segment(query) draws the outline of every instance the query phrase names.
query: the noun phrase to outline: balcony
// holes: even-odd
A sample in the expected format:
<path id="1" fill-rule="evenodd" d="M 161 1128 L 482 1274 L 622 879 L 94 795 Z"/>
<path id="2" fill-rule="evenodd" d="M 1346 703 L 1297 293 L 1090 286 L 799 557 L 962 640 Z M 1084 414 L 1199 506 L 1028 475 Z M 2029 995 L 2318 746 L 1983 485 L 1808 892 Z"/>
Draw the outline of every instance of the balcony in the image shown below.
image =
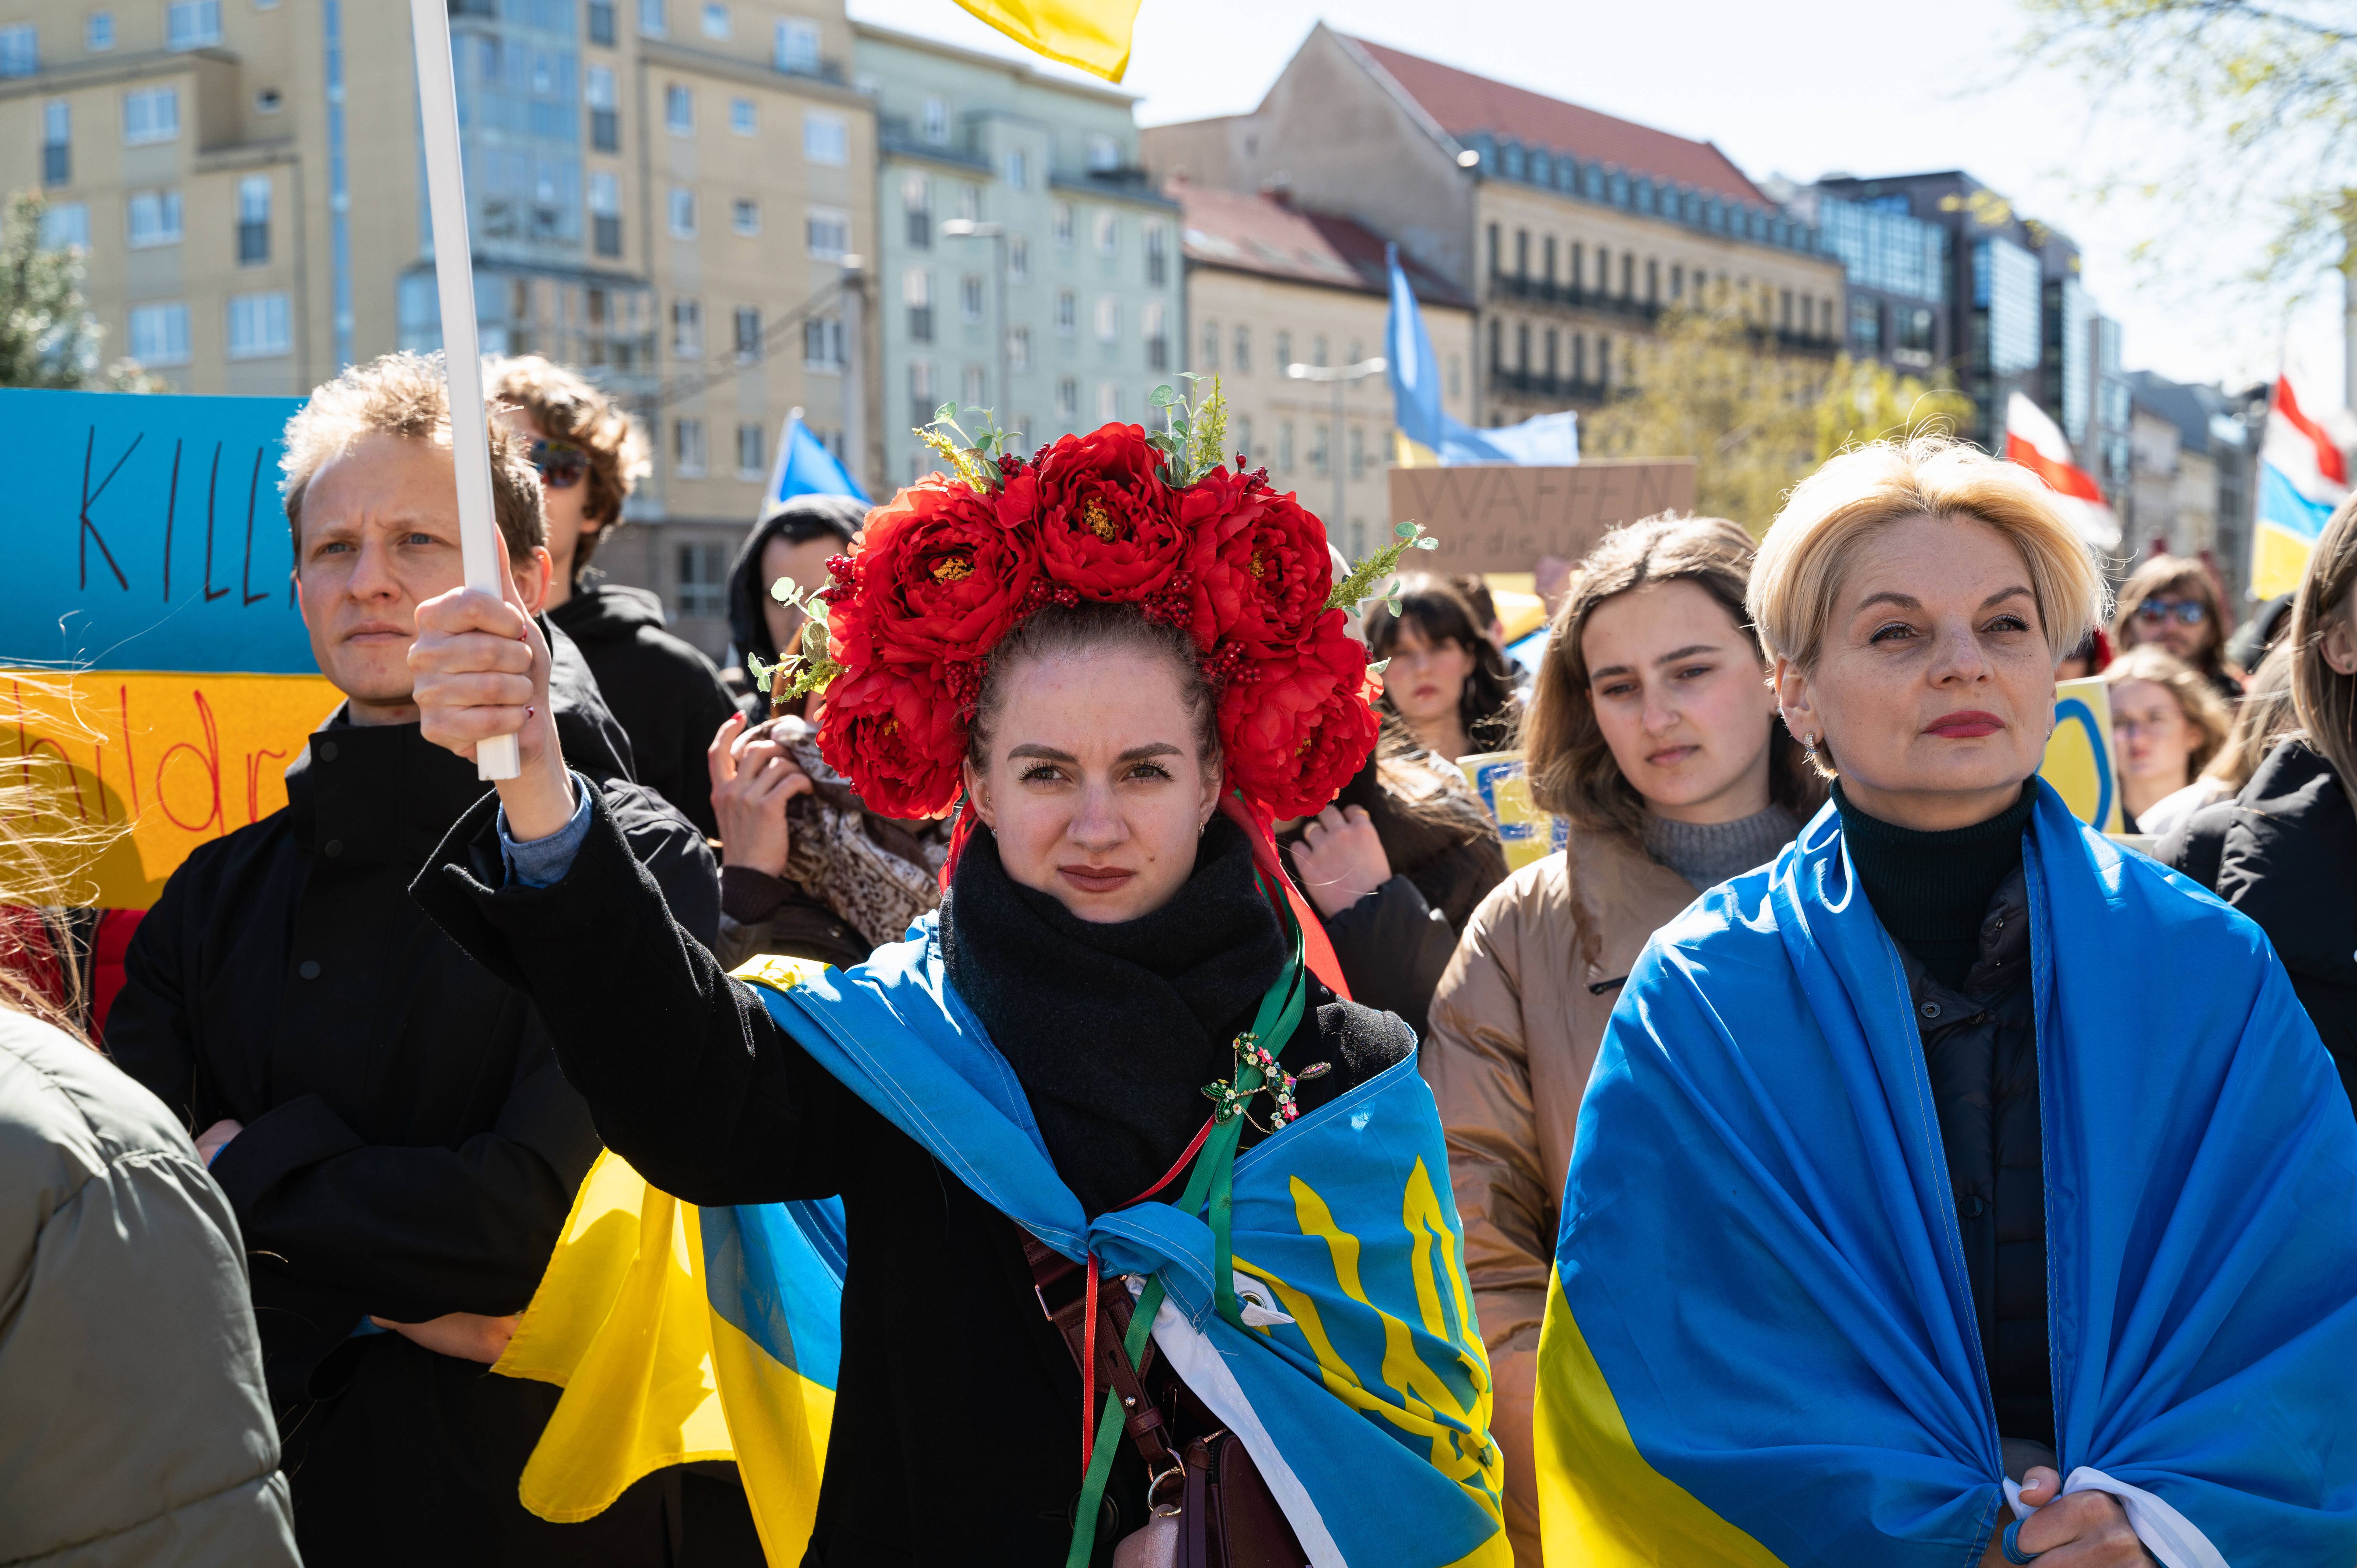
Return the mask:
<path id="1" fill-rule="evenodd" d="M 1808 334 L 1781 329 L 1771 332 L 1764 328 L 1753 327 L 1750 336 L 1762 347 L 1771 346 L 1779 352 L 1831 360 L 1842 350 L 1843 345 L 1836 337 Z"/>
<path id="2" fill-rule="evenodd" d="M 1609 394 L 1604 382 L 1575 380 L 1571 376 L 1492 367 L 1489 386 L 1493 394 L 1562 404 L 1576 403 L 1602 403 Z"/>
<path id="3" fill-rule="evenodd" d="M 1573 285 L 1523 275 L 1493 271 L 1489 277 L 1489 296 L 1492 299 L 1510 298 L 1535 304 L 1614 315 L 1651 324 L 1663 312 L 1662 304 L 1582 288 Z"/>

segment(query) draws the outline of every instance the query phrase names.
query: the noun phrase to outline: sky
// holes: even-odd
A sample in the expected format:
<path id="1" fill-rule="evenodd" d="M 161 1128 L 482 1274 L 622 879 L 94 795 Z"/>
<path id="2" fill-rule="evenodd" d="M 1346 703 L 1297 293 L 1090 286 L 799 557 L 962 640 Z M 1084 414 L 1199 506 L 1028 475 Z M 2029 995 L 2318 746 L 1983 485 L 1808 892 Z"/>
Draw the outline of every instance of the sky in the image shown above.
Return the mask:
<path id="1" fill-rule="evenodd" d="M 2304 400 L 2341 402 L 2341 284 L 2328 274 L 2297 308 L 2241 281 L 2257 260 L 2266 232 L 2261 211 L 2224 221 L 2189 216 L 2179 205 L 2102 196 L 2106 177 L 2125 168 L 2166 167 L 2188 144 L 2169 121 L 2104 106 L 2071 73 L 2019 60 L 2013 50 L 2025 25 L 2014 0 L 1947 0 L 1936 5 L 1791 0 L 1773 7 L 1726 0 L 1598 5 L 1584 0 L 1143 0 L 1125 88 L 1139 95 L 1138 120 L 1147 125 L 1251 111 L 1316 22 L 1661 129 L 1714 141 L 1751 177 L 1889 174 L 1960 167 L 2081 244 L 2084 281 L 2097 306 L 2124 324 L 2124 363 L 2181 380 L 2244 386 L 2274 374 L 2287 348 L 2318 391 Z M 1020 50 L 947 0 L 850 0 L 855 18 L 1005 55 Z M 2221 170 L 2218 177 L 2239 187 L 2263 181 L 2265 170 Z"/>

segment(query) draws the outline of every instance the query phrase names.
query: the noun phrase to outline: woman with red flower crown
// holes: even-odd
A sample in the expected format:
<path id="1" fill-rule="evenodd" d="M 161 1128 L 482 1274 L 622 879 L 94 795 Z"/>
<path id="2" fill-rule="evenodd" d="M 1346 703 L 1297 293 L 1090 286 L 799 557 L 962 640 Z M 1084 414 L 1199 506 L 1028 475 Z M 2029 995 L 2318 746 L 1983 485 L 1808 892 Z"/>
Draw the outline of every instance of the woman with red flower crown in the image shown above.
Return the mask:
<path id="1" fill-rule="evenodd" d="M 1278 867 L 1267 824 L 1318 809 L 1361 768 L 1376 736 L 1364 659 L 1341 609 L 1387 576 L 1408 539 L 1335 585 L 1320 522 L 1265 479 L 1221 467 L 1217 392 L 1159 434 L 1121 424 L 1062 439 L 1029 458 L 931 436 L 951 464 L 876 510 L 815 603 L 803 653 L 771 677 L 828 694 L 818 745 L 871 809 L 902 819 L 957 812 L 944 905 L 865 963 L 761 992 L 728 976 L 672 919 L 588 790 L 567 777 L 546 722 L 546 650 L 513 601 L 462 591 L 423 607 L 414 667 L 425 734 L 457 751 L 521 728 L 523 768 L 460 822 L 414 890 L 464 947 L 533 997 L 612 1150 L 663 1191 L 715 1207 L 841 1196 L 848 1230 L 837 1403 L 806 1564 L 1210 1562 L 1331 1564 L 1505 1563 L 1486 1365 L 1469 1299 L 1439 1128 L 1405 1025 L 1351 1002 Z"/>

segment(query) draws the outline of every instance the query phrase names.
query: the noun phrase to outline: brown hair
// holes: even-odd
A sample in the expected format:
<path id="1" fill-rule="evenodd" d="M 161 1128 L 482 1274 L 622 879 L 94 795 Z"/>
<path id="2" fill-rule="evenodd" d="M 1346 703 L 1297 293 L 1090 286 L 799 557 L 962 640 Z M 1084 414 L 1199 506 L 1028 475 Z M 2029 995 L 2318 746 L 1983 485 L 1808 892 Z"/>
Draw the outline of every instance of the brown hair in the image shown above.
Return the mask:
<path id="1" fill-rule="evenodd" d="M 619 524 L 623 503 L 639 478 L 651 471 L 646 439 L 640 426 L 603 392 L 575 372 L 535 354 L 499 361 L 490 367 L 487 386 L 489 397 L 512 405 L 531 418 L 551 440 L 568 443 L 581 449 L 588 461 L 585 518 L 597 527 L 583 532 L 576 547 L 575 570 L 587 566 L 598 543 Z"/>
<path id="2" fill-rule="evenodd" d="M 1600 604 L 1650 584 L 1688 580 L 1710 595 L 1762 655 L 1755 630 L 1746 619 L 1744 596 L 1754 557 L 1754 542 L 1742 526 L 1726 519 L 1663 513 L 1609 532 L 1575 570 L 1552 623 L 1524 731 L 1525 765 L 1534 802 L 1590 831 L 1619 835 L 1632 844 L 1642 843 L 1644 800 L 1622 774 L 1596 718 L 1582 640 L 1587 624 Z M 1803 749 L 1788 733 L 1770 739 L 1770 798 L 1805 819 L 1824 801 L 1824 786 L 1809 769 Z M 1767 723 L 1781 731 L 1781 721 L 1770 715 Z"/>
<path id="3" fill-rule="evenodd" d="M 2198 732 L 2198 740 L 2189 758 L 2189 779 L 2201 774 L 2225 744 L 2233 721 L 2225 703 L 2200 672 L 2156 643 L 2134 647 L 2109 663 L 2098 678 L 2113 687 L 2136 681 L 2164 686 L 2173 697 L 2184 720 Z"/>
<path id="4" fill-rule="evenodd" d="M 287 423 L 284 437 L 282 492 L 299 572 L 301 512 L 308 487 L 320 468 L 366 437 L 379 434 L 427 441 L 447 448 L 451 442 L 447 390 L 441 356 L 401 351 L 348 368 L 334 380 L 317 388 Z M 496 521 L 513 565 L 546 543 L 546 532 L 541 488 L 523 438 L 493 420 L 490 427 L 491 484 Z"/>
<path id="5" fill-rule="evenodd" d="M 1179 675 L 1181 701 L 1195 726 L 1199 758 L 1207 769 L 1217 767 L 1221 753 L 1214 697 L 1199 663 L 1193 639 L 1184 629 L 1147 619 L 1136 604 L 1087 601 L 1070 607 L 1049 605 L 1025 619 L 991 650 L 969 732 L 968 759 L 977 768 L 987 768 L 989 738 L 1004 708 L 1013 671 L 1037 660 L 1100 649 L 1119 649 L 1166 660 Z"/>
<path id="6" fill-rule="evenodd" d="M 1487 636 L 1487 622 L 1448 578 L 1417 574 L 1401 579 L 1395 597 L 1401 608 L 1395 616 L 1385 602 L 1378 602 L 1365 613 L 1364 630 L 1371 661 L 1387 660 L 1395 649 L 1403 621 L 1413 624 L 1430 647 L 1454 641 L 1468 651 L 1474 661 L 1458 696 L 1459 722 L 1475 753 L 1505 749 L 1512 746 L 1520 714 L 1512 672 L 1503 656 Z M 1377 703 L 1380 713 L 1396 717 L 1396 709 L 1386 693 Z"/>
<path id="7" fill-rule="evenodd" d="M 2251 779 L 2277 740 L 2298 730 L 2299 721 L 2292 693 L 2293 652 L 2287 640 L 2278 639 L 2253 673 L 2234 714 L 2226 740 L 2202 771 L 2202 776 L 2226 784 L 2230 793 L 2238 793 Z"/>
<path id="8" fill-rule="evenodd" d="M 2357 676 L 2334 670 L 2325 657 L 2321 644 L 2337 618 L 2344 622 L 2356 611 L 2352 590 L 2357 588 L 2357 494 L 2341 502 L 2328 522 L 2310 556 L 2301 580 L 2286 643 L 2293 649 L 2294 667 L 2290 689 L 2307 743 L 2330 764 L 2347 796 L 2357 802 Z"/>
<path id="9" fill-rule="evenodd" d="M 2213 679 L 2224 671 L 2226 641 L 2232 628 L 2225 601 L 2209 568 L 2200 559 L 2158 553 L 2136 568 L 2119 590 L 2111 629 L 2115 641 L 2123 652 L 2139 645 L 2136 630 L 2138 608 L 2148 597 L 2188 589 L 2202 603 L 2212 636 L 2194 664 L 2203 675 Z"/>

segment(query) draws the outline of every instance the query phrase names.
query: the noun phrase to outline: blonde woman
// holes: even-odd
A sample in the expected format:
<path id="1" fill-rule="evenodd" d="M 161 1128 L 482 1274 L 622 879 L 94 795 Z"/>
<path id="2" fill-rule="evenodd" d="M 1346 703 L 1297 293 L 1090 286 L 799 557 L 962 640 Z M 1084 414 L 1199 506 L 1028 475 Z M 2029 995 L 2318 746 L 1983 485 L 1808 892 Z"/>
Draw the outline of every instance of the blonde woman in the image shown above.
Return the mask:
<path id="1" fill-rule="evenodd" d="M 1732 521 L 1663 515 L 1614 531 L 1578 566 L 1555 617 L 1526 723 L 1526 761 L 1535 800 L 1572 823 L 1567 849 L 1523 869 L 1495 889 L 1475 911 L 1436 993 L 1420 1064 L 1441 1109 L 1476 1301 L 1496 1380 L 1495 1430 L 1508 1462 L 1507 1520 L 1520 1563 L 1541 1561 L 1529 1423 L 1544 1288 L 1580 1101 L 1620 983 L 1650 937 L 1707 887 L 1773 858 L 1823 799 L 1823 788 L 1775 713 L 1763 655 L 1743 609 L 1754 542 Z"/>
<path id="2" fill-rule="evenodd" d="M 1781 716 L 1834 780 L 1835 800 L 1771 865 L 1715 890 L 1652 939 L 1624 986 L 1583 1101 L 1540 1355 L 1535 1443 L 1547 1551 L 1553 1560 L 1953 1567 L 1955 1563 L 2289 1568 L 2357 1558 L 2357 1412 L 2344 1393 L 2357 1354 L 2357 1124 L 2330 1097 L 2331 1068 L 2265 939 L 2250 923 L 2078 822 L 2036 775 L 2053 722 L 2055 666 L 2101 617 L 2096 566 L 2034 475 L 1963 445 L 1929 437 L 1849 451 L 1799 485 L 1763 542 L 1746 602 L 1770 658 Z"/>
<path id="3" fill-rule="evenodd" d="M 2227 705 L 2193 669 L 2156 645 L 2144 643 L 2107 666 L 2102 677 L 2109 688 L 2115 761 L 2129 832 L 2151 834 L 2167 832 L 2180 817 L 2162 814 L 2163 802 L 2183 800 L 2183 810 L 2190 812 L 2194 801 L 2184 793 L 2223 746 L 2233 721 Z"/>

